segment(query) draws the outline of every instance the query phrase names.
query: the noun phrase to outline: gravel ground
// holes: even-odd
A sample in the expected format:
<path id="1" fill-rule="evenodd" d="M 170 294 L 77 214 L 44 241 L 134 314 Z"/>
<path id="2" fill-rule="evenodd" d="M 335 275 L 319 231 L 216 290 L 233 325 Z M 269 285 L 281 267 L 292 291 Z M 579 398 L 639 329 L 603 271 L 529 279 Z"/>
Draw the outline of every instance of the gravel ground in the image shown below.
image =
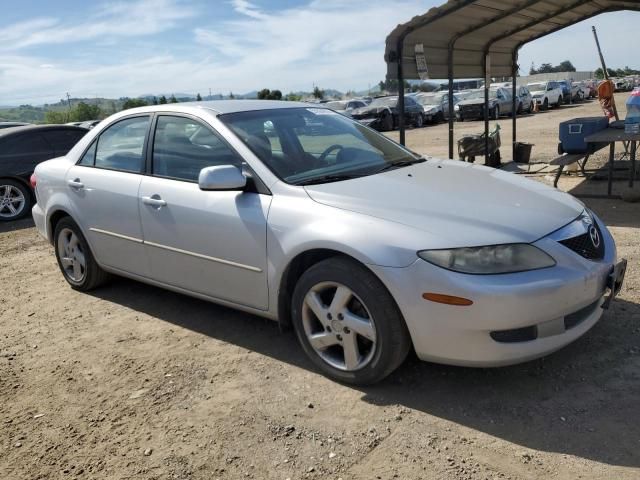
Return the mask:
<path id="1" fill-rule="evenodd" d="M 51 246 L 38 236 L 29 220 L 0 226 L 0 374 L 0 479 L 18 479 L 326 479 L 640 479 L 640 268 L 640 205 L 610 199 L 586 201 L 611 227 L 621 255 L 630 260 L 626 284 L 617 302 L 585 337 L 552 356 L 518 366 L 498 369 L 465 369 L 422 363 L 411 357 L 395 374 L 374 388 L 352 388 L 332 382 L 317 373 L 299 348 L 292 332 L 280 332 L 276 323 L 121 278 L 89 295 L 72 291 L 60 277 Z M 524 119 L 523 132 L 536 137 L 559 111 Z M 409 132 L 410 144 L 435 145 L 440 125 Z M 569 177 L 560 184 L 566 190 L 580 189 L 584 179 Z M 441 154 L 442 148 L 430 148 L 428 153 Z M 588 182 L 600 190 L 603 182 Z M 480 123 L 463 125 L 478 130 Z"/>

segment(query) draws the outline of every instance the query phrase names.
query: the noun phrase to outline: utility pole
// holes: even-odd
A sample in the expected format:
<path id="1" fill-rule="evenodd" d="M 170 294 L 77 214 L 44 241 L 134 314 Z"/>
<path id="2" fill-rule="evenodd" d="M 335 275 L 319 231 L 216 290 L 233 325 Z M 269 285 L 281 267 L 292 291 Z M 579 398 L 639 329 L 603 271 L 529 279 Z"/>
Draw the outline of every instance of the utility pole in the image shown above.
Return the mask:
<path id="1" fill-rule="evenodd" d="M 68 116 L 67 120 L 70 120 L 71 110 L 70 94 L 68 92 L 66 93 L 68 104 Z"/>
<path id="2" fill-rule="evenodd" d="M 209 89 L 209 96 L 208 100 L 212 100 L 212 92 L 210 87 Z"/>

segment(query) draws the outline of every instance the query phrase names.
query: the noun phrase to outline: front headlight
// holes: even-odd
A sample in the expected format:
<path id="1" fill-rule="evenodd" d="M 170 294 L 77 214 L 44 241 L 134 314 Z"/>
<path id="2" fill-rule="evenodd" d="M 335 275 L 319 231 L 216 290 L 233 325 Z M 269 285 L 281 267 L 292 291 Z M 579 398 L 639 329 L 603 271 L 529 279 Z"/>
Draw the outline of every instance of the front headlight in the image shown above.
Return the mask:
<path id="1" fill-rule="evenodd" d="M 439 250 L 427 250 L 418 252 L 418 256 L 430 263 L 446 269 L 461 273 L 472 274 L 500 274 L 521 272 L 551 267 L 556 264 L 553 258 L 538 248 L 528 244 L 511 244 L 503 245 Z"/>
<path id="2" fill-rule="evenodd" d="M 460 110 L 460 106 L 459 105 L 455 105 L 454 107 L 454 111 L 458 112 Z"/>

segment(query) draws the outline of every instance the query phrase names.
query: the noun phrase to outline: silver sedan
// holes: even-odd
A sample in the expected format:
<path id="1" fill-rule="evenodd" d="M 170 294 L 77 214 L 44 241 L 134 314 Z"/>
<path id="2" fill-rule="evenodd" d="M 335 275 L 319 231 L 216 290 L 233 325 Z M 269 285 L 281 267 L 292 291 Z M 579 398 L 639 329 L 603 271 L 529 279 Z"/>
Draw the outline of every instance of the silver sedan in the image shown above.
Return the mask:
<path id="1" fill-rule="evenodd" d="M 514 175 L 471 164 L 422 157 L 370 129 L 321 106 L 300 103 L 255 101 L 223 101 L 146 107 L 117 113 L 89 132 L 66 156 L 39 164 L 32 180 L 38 201 L 32 212 L 38 229 L 52 244 L 63 276 L 73 289 L 89 291 L 116 274 L 253 313 L 293 326 L 302 347 L 321 371 L 339 381 L 363 385 L 381 380 L 399 366 L 413 347 L 420 359 L 465 366 L 497 366 L 521 362 L 548 354 L 577 339 L 596 323 L 621 286 L 626 263 L 617 261 L 615 243 L 603 222 L 571 196 Z"/>

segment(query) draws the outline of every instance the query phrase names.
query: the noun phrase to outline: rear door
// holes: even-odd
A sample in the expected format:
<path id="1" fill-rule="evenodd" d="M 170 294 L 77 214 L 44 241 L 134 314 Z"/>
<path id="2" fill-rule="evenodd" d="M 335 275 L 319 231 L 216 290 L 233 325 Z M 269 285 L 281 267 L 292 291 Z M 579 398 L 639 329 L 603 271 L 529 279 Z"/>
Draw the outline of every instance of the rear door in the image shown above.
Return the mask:
<path id="1" fill-rule="evenodd" d="M 193 117 L 173 115 L 158 115 L 153 140 L 151 175 L 143 178 L 140 190 L 140 211 L 146 250 L 149 258 L 152 278 L 167 284 L 235 303 L 259 309 L 268 309 L 266 235 L 267 216 L 272 196 L 254 191 L 203 191 L 199 189 L 197 181 L 201 169 L 210 166 L 231 164 L 246 169 L 241 157 L 211 128 Z"/>
<path id="2" fill-rule="evenodd" d="M 94 254 L 102 265 L 137 275 L 148 276 L 148 266 L 144 249 L 138 203 L 138 194 L 143 172 L 150 121 L 150 115 L 130 117 L 120 120 L 110 126 L 95 139 L 86 151 L 80 161 L 67 172 L 66 179 L 67 186 L 74 211 L 74 217 L 81 227 L 91 246 Z"/>

